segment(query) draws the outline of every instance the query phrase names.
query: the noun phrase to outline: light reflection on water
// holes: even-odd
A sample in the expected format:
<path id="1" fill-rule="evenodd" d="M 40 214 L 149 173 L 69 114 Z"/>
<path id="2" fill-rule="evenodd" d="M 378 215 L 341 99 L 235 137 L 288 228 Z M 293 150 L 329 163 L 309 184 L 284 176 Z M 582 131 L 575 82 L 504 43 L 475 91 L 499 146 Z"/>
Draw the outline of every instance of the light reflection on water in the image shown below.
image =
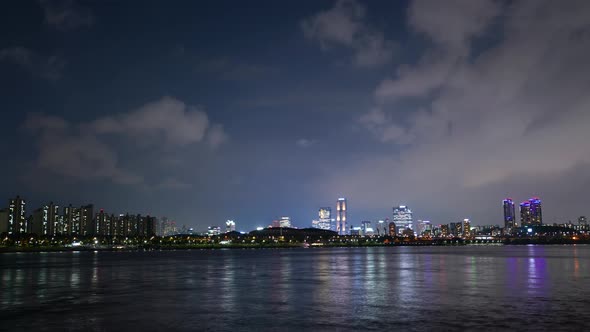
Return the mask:
<path id="1" fill-rule="evenodd" d="M 135 329 L 160 330 L 230 329 L 281 330 L 346 330 L 387 329 L 394 325 L 398 329 L 422 330 L 487 329 L 531 329 L 541 326 L 545 329 L 560 330 L 582 329 L 589 327 L 585 319 L 589 302 L 590 260 L 590 246 L 505 246 L 501 247 L 415 247 L 258 250 L 218 250 L 154 252 L 101 252 L 0 254 L 0 322 L 10 322 L 9 329 L 63 329 L 108 330 Z"/>

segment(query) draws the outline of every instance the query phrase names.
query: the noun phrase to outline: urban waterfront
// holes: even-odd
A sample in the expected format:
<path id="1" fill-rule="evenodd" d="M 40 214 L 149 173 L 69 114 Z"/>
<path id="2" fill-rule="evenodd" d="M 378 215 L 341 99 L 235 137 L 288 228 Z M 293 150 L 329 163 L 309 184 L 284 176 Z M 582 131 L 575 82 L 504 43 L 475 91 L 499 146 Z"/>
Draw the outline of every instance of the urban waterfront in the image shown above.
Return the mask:
<path id="1" fill-rule="evenodd" d="M 372 330 L 395 329 L 420 330 L 503 329 L 526 330 L 567 330 L 588 328 L 587 313 L 590 291 L 586 286 L 590 278 L 590 245 L 558 245 L 552 246 L 519 246 L 393 247 L 236 250 L 201 250 L 43 253 L 7 253 L 0 255 L 0 316 L 3 330 L 245 330 Z"/>

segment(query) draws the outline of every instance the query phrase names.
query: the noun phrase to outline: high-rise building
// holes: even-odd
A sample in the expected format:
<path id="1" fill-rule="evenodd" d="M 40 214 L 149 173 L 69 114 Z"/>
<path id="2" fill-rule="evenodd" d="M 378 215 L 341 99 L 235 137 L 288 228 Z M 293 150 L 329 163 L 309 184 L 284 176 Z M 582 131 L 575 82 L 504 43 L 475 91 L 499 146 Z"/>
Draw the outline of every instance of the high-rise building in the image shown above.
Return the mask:
<path id="1" fill-rule="evenodd" d="M 432 227 L 430 221 L 424 220 L 418 220 L 417 224 L 418 236 L 431 236 L 432 234 Z"/>
<path id="2" fill-rule="evenodd" d="M 448 237 L 450 234 L 449 229 L 449 225 L 445 224 L 441 224 L 440 227 L 440 232 L 442 237 Z"/>
<path id="3" fill-rule="evenodd" d="M 347 202 L 346 198 L 340 198 L 337 200 L 336 211 L 336 232 L 340 235 L 346 235 L 347 231 Z"/>
<path id="4" fill-rule="evenodd" d="M 368 228 L 372 228 L 371 225 L 371 221 L 362 221 L 361 224 L 361 228 L 363 232 L 366 232 Z"/>
<path id="5" fill-rule="evenodd" d="M 208 228 L 207 235 L 210 236 L 220 235 L 221 231 L 221 228 L 218 226 L 209 226 Z"/>
<path id="6" fill-rule="evenodd" d="M 15 198 L 9 200 L 8 217 L 8 224 L 7 231 L 8 235 L 19 234 L 23 234 L 27 232 L 26 206 L 26 201 L 19 196 Z"/>
<path id="7" fill-rule="evenodd" d="M 387 223 L 383 220 L 378 220 L 375 225 L 374 229 L 377 233 L 378 236 L 383 236 L 387 235 L 388 231 L 387 227 Z"/>
<path id="8" fill-rule="evenodd" d="M 513 201 L 511 198 L 507 198 L 503 200 L 504 227 L 506 231 L 508 231 L 512 229 L 517 227 L 517 224 L 515 212 L 515 206 Z"/>
<path id="9" fill-rule="evenodd" d="M 70 204 L 70 205 L 64 208 L 63 219 L 63 233 L 68 235 L 72 235 L 76 236 L 81 234 L 80 229 L 80 208 L 74 207 Z"/>
<path id="10" fill-rule="evenodd" d="M 470 220 L 468 219 L 464 219 L 462 225 L 462 234 L 463 238 L 470 238 L 471 236 L 471 231 Z"/>
<path id="11" fill-rule="evenodd" d="M 389 222 L 388 228 L 389 230 L 389 236 L 396 236 L 396 224 L 393 222 Z"/>
<path id="12" fill-rule="evenodd" d="M 321 207 L 318 212 L 318 215 L 319 219 L 318 219 L 316 224 L 316 228 L 327 230 L 331 230 L 331 208 L 329 207 Z"/>
<path id="13" fill-rule="evenodd" d="M 413 229 L 412 212 L 407 206 L 402 205 L 393 208 L 393 221 L 396 225 L 397 231 L 398 229 L 398 234 L 403 234 L 404 230 L 409 229 Z"/>
<path id="14" fill-rule="evenodd" d="M 96 214 L 95 223 L 94 235 L 105 236 L 110 236 L 112 228 L 111 227 L 111 217 L 102 209 Z"/>
<path id="15" fill-rule="evenodd" d="M 80 207 L 80 235 L 85 236 L 94 235 L 94 227 L 93 210 L 94 206 L 91 204 Z"/>
<path id="16" fill-rule="evenodd" d="M 236 225 L 234 221 L 232 220 L 227 220 L 226 223 L 226 233 L 233 232 L 236 230 Z"/>
<path id="17" fill-rule="evenodd" d="M 279 223 L 279 227 L 284 227 L 288 228 L 292 227 L 291 220 L 291 218 L 287 216 L 284 216 L 280 218 Z"/>
<path id="18" fill-rule="evenodd" d="M 521 202 L 520 206 L 521 226 L 529 226 L 542 225 L 542 213 L 541 200 L 537 197 L 533 197 L 527 201 Z"/>
<path id="19" fill-rule="evenodd" d="M 578 224 L 581 225 L 587 225 L 587 218 L 584 216 L 580 216 L 578 219 Z"/>

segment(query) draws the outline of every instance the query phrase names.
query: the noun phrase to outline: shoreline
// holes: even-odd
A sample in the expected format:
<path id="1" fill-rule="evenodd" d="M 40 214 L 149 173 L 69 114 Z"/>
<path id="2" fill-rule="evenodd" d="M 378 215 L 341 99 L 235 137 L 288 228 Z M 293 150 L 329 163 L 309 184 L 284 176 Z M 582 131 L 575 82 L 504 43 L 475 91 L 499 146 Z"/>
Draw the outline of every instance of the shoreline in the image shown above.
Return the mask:
<path id="1" fill-rule="evenodd" d="M 378 244 L 360 245 L 356 244 L 352 245 L 341 244 L 335 245 L 321 245 L 305 247 L 303 244 L 283 245 L 218 245 L 196 246 L 173 246 L 175 247 L 163 246 L 127 247 L 123 248 L 107 247 L 76 247 L 78 248 L 62 247 L 27 248 L 17 247 L 6 247 L 0 248 L 0 254 L 5 253 L 53 253 L 84 252 L 121 252 L 144 251 L 173 251 L 180 250 L 184 251 L 189 250 L 221 250 L 252 249 L 256 250 L 265 249 L 299 249 L 346 248 L 388 247 L 426 247 L 430 246 L 437 247 L 445 246 L 450 247 L 480 246 L 512 246 L 535 245 L 543 246 L 568 245 L 586 245 L 590 243 L 583 241 L 579 241 L 574 243 L 565 243 L 567 242 L 555 243 L 540 242 L 534 243 L 521 242 L 515 243 L 451 243 L 447 244 L 429 243 L 411 243 L 383 244 Z"/>

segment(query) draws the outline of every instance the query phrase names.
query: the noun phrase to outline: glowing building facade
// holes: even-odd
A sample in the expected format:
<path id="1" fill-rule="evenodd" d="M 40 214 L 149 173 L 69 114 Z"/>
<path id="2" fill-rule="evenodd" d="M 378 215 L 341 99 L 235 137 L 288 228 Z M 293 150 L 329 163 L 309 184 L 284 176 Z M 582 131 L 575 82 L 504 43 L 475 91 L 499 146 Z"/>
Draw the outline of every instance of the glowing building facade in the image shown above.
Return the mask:
<path id="1" fill-rule="evenodd" d="M 227 220 L 226 223 L 226 233 L 232 232 L 236 231 L 236 226 L 234 221 L 232 220 Z"/>
<path id="2" fill-rule="evenodd" d="M 534 197 L 526 201 L 525 201 L 520 204 L 520 208 L 521 226 L 529 226 L 542 225 L 542 208 L 541 201 L 538 197 Z"/>
<path id="3" fill-rule="evenodd" d="M 393 222 L 395 223 L 398 233 L 399 234 L 403 234 L 404 230 L 408 229 L 413 230 L 413 225 L 412 212 L 406 205 L 402 205 L 393 208 Z"/>
<path id="4" fill-rule="evenodd" d="M 507 232 L 509 230 L 517 227 L 517 224 L 515 212 L 515 206 L 513 201 L 511 198 L 507 198 L 503 200 L 504 227 Z"/>
<path id="5" fill-rule="evenodd" d="M 315 228 L 327 230 L 331 230 L 331 208 L 329 207 L 321 207 L 318 212 L 318 219 L 312 221 L 312 227 Z"/>
<path id="6" fill-rule="evenodd" d="M 9 200 L 8 216 L 8 220 L 7 231 L 8 235 L 17 234 L 22 234 L 27 232 L 26 207 L 26 201 L 19 196 L 15 198 Z"/>
<path id="7" fill-rule="evenodd" d="M 279 225 L 280 227 L 284 227 L 288 228 L 292 227 L 291 220 L 291 218 L 287 216 L 282 216 L 279 221 Z"/>
<path id="8" fill-rule="evenodd" d="M 336 232 L 340 235 L 346 235 L 347 233 L 347 202 L 346 198 L 340 198 L 337 200 L 336 211 Z"/>

